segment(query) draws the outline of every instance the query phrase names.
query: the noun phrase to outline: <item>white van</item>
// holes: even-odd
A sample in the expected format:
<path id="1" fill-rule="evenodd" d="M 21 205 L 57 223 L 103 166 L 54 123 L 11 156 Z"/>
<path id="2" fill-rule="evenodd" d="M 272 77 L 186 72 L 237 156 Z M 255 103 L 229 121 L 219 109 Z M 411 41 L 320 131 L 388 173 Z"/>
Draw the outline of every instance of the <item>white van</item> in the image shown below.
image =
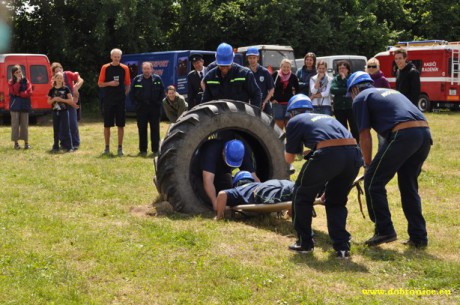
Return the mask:
<path id="1" fill-rule="evenodd" d="M 367 59 L 365 56 L 355 55 L 333 55 L 330 56 L 317 57 L 317 64 L 320 60 L 324 60 L 327 64 L 327 71 L 329 76 L 334 77 L 338 73 L 337 68 L 337 62 L 344 60 L 349 61 L 351 69 L 350 74 L 359 71 L 364 71 L 367 63 Z"/>

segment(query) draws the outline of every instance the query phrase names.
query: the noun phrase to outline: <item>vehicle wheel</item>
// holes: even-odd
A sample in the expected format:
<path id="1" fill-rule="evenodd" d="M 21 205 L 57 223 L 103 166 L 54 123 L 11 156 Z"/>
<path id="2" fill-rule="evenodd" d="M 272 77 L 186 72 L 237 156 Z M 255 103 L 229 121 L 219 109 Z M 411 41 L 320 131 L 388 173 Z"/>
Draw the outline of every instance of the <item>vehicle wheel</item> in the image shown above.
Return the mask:
<path id="1" fill-rule="evenodd" d="M 252 151 L 257 175 L 263 181 L 270 179 L 285 179 L 289 177 L 288 171 L 289 167 L 284 159 L 284 133 L 276 126 L 273 118 L 260 111 L 260 109 L 243 102 L 227 100 L 219 100 L 198 105 L 181 116 L 176 123 L 171 125 L 160 147 L 159 157 L 154 160 L 155 170 L 154 182 L 162 198 L 170 202 L 176 211 L 191 214 L 198 214 L 212 211 L 211 205 L 207 203 L 207 198 L 202 199 L 203 190 L 199 160 L 198 154 L 201 146 L 209 139 L 216 137 L 216 133 L 223 134 L 227 131 L 231 131 L 234 137 L 241 139 Z"/>
<path id="2" fill-rule="evenodd" d="M 421 94 L 419 98 L 418 104 L 418 108 L 423 112 L 429 112 L 432 110 L 432 106 L 428 96 L 425 94 Z"/>

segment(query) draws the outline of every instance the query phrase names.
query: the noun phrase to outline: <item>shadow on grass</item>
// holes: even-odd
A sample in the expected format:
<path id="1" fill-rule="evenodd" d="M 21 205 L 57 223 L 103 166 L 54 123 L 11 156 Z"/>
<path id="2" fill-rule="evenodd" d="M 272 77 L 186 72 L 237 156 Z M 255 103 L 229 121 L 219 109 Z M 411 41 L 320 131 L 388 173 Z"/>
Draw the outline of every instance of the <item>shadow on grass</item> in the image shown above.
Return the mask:
<path id="1" fill-rule="evenodd" d="M 306 254 L 295 254 L 289 259 L 294 263 L 298 265 L 306 265 L 310 268 L 313 268 L 322 272 L 335 272 L 339 271 L 348 272 L 352 272 L 367 273 L 369 272 L 368 268 L 364 265 L 353 261 L 353 256 L 349 259 L 337 259 L 334 250 L 328 256 L 326 260 L 319 259 L 314 252 Z"/>

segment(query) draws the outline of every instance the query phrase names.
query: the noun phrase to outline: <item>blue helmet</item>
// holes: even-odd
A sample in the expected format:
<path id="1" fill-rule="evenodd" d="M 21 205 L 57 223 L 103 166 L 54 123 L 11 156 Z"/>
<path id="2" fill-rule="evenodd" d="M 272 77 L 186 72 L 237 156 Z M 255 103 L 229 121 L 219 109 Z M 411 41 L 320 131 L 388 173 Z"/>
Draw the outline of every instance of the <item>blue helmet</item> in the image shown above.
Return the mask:
<path id="1" fill-rule="evenodd" d="M 287 112 L 288 113 L 294 110 L 302 109 L 307 110 L 313 110 L 313 106 L 309 97 L 303 94 L 297 94 L 290 98 L 290 99 L 288 103 Z"/>
<path id="2" fill-rule="evenodd" d="M 362 71 L 358 71 L 352 74 L 351 74 L 347 81 L 347 96 L 349 96 L 351 88 L 361 83 L 370 83 L 370 84 L 374 83 L 374 82 L 368 73 Z"/>
<path id="3" fill-rule="evenodd" d="M 216 64 L 219 66 L 228 66 L 232 64 L 234 58 L 234 54 L 232 46 L 226 43 L 221 43 L 218 47 L 216 53 Z"/>
<path id="4" fill-rule="evenodd" d="M 246 56 L 260 56 L 259 51 L 257 47 L 250 47 L 247 49 Z"/>
<path id="5" fill-rule="evenodd" d="M 232 183 L 233 187 L 236 187 L 243 184 L 242 182 L 246 182 L 243 180 L 249 180 L 250 182 L 254 182 L 255 180 L 251 173 L 247 171 L 239 171 L 233 178 Z M 239 183 L 240 182 L 242 183 Z"/>
<path id="6" fill-rule="evenodd" d="M 239 140 L 234 139 L 236 140 L 231 140 L 225 143 L 224 150 L 225 162 L 228 166 L 233 167 L 240 167 L 244 158 L 245 150 L 244 144 Z"/>

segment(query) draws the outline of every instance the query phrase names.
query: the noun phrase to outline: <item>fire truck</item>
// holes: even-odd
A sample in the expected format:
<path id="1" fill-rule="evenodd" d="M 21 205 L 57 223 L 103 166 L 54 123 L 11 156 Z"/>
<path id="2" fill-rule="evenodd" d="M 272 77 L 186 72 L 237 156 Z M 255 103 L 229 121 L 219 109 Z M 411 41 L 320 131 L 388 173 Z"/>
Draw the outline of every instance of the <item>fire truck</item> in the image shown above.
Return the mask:
<path id="1" fill-rule="evenodd" d="M 396 46 L 389 47 L 387 51 L 376 54 L 375 56 L 380 62 L 380 68 L 390 83 L 391 87 L 395 89 L 396 83 L 396 75 L 397 67 L 394 60 L 394 50 L 401 47 L 406 48 L 408 55 L 407 59 L 413 63 L 420 73 L 421 85 L 421 92 L 418 104 L 419 109 L 423 111 L 430 111 L 434 108 L 443 108 L 460 109 L 460 68 L 459 64 L 460 42 L 449 42 L 442 40 L 426 40 L 422 41 L 407 41 L 399 42 Z"/>

